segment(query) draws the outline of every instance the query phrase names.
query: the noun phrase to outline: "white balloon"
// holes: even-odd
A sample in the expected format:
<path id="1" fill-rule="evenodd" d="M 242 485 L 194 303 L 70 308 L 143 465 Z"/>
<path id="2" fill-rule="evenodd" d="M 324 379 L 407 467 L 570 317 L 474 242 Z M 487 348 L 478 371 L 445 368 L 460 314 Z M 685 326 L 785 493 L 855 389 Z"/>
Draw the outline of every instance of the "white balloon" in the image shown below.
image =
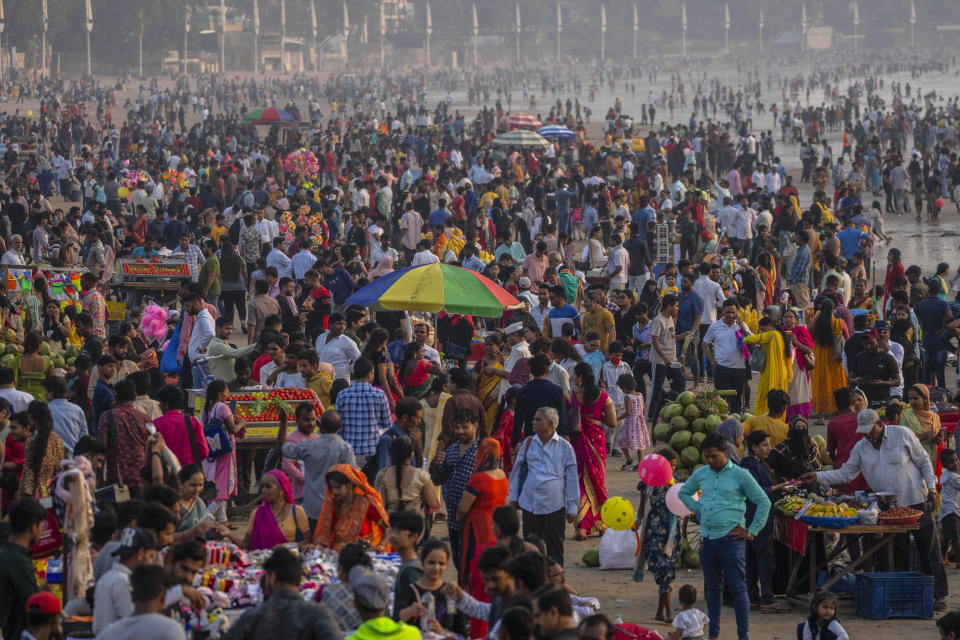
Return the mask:
<path id="1" fill-rule="evenodd" d="M 666 503 L 669 510 L 675 515 L 679 517 L 685 517 L 691 515 L 692 513 L 679 497 L 679 491 L 684 483 L 678 483 L 669 488 L 666 494 Z M 698 496 L 694 493 L 693 500 L 698 501 Z"/>

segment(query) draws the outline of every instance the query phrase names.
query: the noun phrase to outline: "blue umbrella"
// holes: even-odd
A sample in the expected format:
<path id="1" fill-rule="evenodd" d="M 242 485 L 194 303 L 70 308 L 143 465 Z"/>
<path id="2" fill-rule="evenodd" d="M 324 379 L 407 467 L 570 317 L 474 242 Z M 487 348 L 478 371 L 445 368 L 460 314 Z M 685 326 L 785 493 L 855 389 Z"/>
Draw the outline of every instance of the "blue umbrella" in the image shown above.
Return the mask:
<path id="1" fill-rule="evenodd" d="M 539 129 L 539 134 L 546 138 L 574 139 L 577 135 L 567 127 L 558 125 L 548 125 Z"/>

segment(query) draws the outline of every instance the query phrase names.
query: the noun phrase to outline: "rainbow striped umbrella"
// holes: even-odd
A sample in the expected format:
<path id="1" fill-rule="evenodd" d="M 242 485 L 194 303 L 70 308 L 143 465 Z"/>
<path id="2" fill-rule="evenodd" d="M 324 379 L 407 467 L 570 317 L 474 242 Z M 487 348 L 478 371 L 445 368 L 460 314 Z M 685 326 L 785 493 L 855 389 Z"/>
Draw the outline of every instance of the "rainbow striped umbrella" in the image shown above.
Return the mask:
<path id="1" fill-rule="evenodd" d="M 346 306 L 359 305 L 374 310 L 393 310 L 441 312 L 489 317 L 497 317 L 502 315 L 504 308 L 519 304 L 517 299 L 497 284 L 483 275 L 457 266 L 440 263 L 434 263 L 401 269 L 381 277 L 357 291 L 347 299 Z"/>
<path id="2" fill-rule="evenodd" d="M 264 107 L 247 113 L 243 121 L 246 124 L 269 124 L 287 122 L 295 122 L 296 120 L 291 114 L 286 111 L 272 107 Z"/>

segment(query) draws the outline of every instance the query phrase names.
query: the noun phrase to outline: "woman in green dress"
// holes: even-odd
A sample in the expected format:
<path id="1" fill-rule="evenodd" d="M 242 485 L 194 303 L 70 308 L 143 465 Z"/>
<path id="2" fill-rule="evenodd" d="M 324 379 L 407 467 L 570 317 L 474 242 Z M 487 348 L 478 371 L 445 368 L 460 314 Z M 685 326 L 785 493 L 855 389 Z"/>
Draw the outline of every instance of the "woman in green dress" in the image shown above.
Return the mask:
<path id="1" fill-rule="evenodd" d="M 23 345 L 24 353 L 16 359 L 14 369 L 17 389 L 30 394 L 38 401 L 46 402 L 45 390 L 42 383 L 51 373 L 54 367 L 51 359 L 47 356 L 39 354 L 42 342 L 41 334 L 37 331 L 30 331 L 25 337 Z"/>
<path id="2" fill-rule="evenodd" d="M 178 478 L 180 485 L 180 496 L 177 506 L 177 512 L 180 518 L 174 537 L 176 541 L 186 540 L 196 538 L 205 538 L 208 531 L 216 527 L 216 521 L 211 517 L 207 517 L 207 507 L 205 502 L 200 496 L 205 483 L 205 476 L 200 465 L 191 463 L 183 466 L 178 473 Z"/>

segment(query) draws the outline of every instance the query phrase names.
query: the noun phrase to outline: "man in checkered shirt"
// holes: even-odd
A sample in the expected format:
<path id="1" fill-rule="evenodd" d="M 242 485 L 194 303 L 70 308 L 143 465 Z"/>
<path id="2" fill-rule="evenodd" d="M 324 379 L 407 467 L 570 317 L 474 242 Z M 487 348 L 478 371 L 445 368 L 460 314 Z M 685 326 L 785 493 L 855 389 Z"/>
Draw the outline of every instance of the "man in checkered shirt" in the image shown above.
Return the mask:
<path id="1" fill-rule="evenodd" d="M 341 437 L 353 448 L 356 459 L 356 466 L 365 472 L 371 480 L 375 477 L 377 469 L 375 460 L 376 446 L 381 435 L 392 426 L 388 400 L 383 390 L 373 386 L 375 368 L 371 359 L 360 357 L 354 365 L 351 386 L 338 393 L 334 406 L 341 419 L 342 427 Z M 367 468 L 367 457 L 374 459 L 371 468 Z"/>
<path id="2" fill-rule="evenodd" d="M 200 267 L 204 261 L 204 258 L 200 248 L 191 242 L 191 236 L 189 233 L 181 234 L 179 245 L 170 255 L 184 255 L 190 272 L 190 277 L 193 282 L 197 282 L 199 274 Z"/>
<path id="3" fill-rule="evenodd" d="M 431 476 L 435 484 L 442 484 L 443 495 L 448 515 L 448 530 L 454 560 L 457 566 L 459 576 L 463 568 L 459 566 L 461 541 L 462 523 L 458 522 L 456 516 L 459 503 L 473 473 L 478 445 L 478 418 L 471 409 L 459 409 L 454 414 L 452 420 L 454 443 L 438 453 L 431 464 Z"/>

